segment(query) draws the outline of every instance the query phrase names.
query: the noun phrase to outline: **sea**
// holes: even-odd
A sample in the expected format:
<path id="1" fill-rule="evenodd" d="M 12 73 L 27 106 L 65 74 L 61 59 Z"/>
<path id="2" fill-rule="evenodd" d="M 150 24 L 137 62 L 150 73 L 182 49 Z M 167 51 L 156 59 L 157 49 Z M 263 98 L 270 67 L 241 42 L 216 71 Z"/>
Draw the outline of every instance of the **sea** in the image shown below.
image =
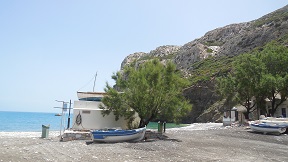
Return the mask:
<path id="1" fill-rule="evenodd" d="M 63 129 L 62 130 L 68 126 L 68 114 L 66 113 L 62 116 L 55 116 L 55 113 L 32 112 L 16 112 L 4 111 L 0 111 L 0 132 L 37 132 L 42 131 L 42 127 L 46 129 L 48 128 L 48 129 L 52 131 L 56 131 L 60 130 L 61 127 Z M 70 118 L 71 124 L 73 115 L 72 113 Z"/>
<path id="2" fill-rule="evenodd" d="M 50 131 L 60 131 L 60 128 L 62 128 L 61 130 L 67 129 L 68 127 L 68 113 L 64 112 L 63 116 L 56 116 L 55 117 L 56 113 L 31 112 L 20 112 L 4 111 L 0 111 L 0 132 L 41 132 L 43 126 L 46 130 L 48 126 Z M 187 126 L 186 124 L 185 124 L 166 123 L 166 128 L 171 128 Z M 146 127 L 149 129 L 157 129 L 158 127 L 158 122 L 149 122 L 148 126 Z M 70 128 L 72 127 L 73 115 L 71 112 L 70 117 Z"/>

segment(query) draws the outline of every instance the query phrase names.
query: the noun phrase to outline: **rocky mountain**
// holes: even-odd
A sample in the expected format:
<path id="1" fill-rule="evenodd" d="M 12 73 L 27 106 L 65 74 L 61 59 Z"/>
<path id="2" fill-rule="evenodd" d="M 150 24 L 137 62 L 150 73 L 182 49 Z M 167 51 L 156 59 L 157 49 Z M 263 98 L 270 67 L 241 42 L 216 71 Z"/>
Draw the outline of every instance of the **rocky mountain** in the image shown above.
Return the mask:
<path id="1" fill-rule="evenodd" d="M 166 46 L 161 46 L 156 48 L 156 49 L 149 52 L 150 53 L 138 52 L 131 54 L 124 59 L 121 64 L 121 68 L 122 70 L 125 65 L 129 64 L 134 61 L 137 61 L 137 63 L 154 58 L 160 58 L 165 61 L 170 60 L 174 61 L 173 60 L 174 57 L 179 50 L 180 48 L 180 46 L 170 45 L 164 45 Z"/>
<path id="2" fill-rule="evenodd" d="M 139 52 L 131 54 L 125 58 L 121 65 L 121 69 L 126 65 L 134 61 L 140 63 L 153 58 L 158 58 L 164 62 L 170 60 L 176 64 L 178 69 L 182 71 L 184 76 L 187 77 L 195 76 L 195 65 L 200 62 L 209 58 L 221 59 L 224 57 L 233 57 L 250 51 L 256 48 L 260 48 L 269 42 L 273 40 L 277 41 L 288 46 L 288 5 L 284 7 L 253 21 L 243 23 L 227 25 L 227 26 L 215 29 L 206 33 L 203 37 L 196 39 L 181 46 L 175 46 L 171 45 L 161 46 L 149 52 L 150 53 Z M 223 107 L 232 106 L 228 103 L 220 100 L 219 96 L 215 93 L 213 76 L 209 76 L 210 78 L 204 82 L 203 81 L 198 81 L 189 88 L 185 89 L 184 94 L 190 100 L 193 105 L 193 109 L 190 115 L 187 116 L 186 122 L 197 122 L 218 121 L 222 115 L 221 110 Z"/>

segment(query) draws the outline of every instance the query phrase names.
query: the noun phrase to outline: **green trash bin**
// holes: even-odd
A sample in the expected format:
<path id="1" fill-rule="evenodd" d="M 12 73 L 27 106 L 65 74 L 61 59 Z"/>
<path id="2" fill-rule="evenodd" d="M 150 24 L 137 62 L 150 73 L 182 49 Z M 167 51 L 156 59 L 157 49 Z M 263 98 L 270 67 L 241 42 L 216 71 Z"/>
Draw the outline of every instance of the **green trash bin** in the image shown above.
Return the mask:
<path id="1" fill-rule="evenodd" d="M 50 125 L 44 126 L 46 125 L 42 125 L 42 136 L 40 137 L 44 138 L 48 138 L 49 134 L 49 131 Z"/>
<path id="2" fill-rule="evenodd" d="M 162 133 L 163 131 L 163 123 L 159 121 L 158 124 L 158 133 Z"/>

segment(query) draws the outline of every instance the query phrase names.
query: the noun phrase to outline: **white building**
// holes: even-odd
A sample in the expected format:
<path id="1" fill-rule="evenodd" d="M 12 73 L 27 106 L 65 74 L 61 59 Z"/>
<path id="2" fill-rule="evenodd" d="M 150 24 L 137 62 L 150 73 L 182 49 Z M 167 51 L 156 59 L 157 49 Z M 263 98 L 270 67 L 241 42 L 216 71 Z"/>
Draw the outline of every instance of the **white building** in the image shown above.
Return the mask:
<path id="1" fill-rule="evenodd" d="M 99 129 L 112 128 L 116 128 L 127 129 L 127 122 L 124 118 L 120 118 L 116 121 L 113 112 L 108 115 L 103 116 L 101 112 L 104 111 L 98 105 L 102 104 L 101 99 L 104 97 L 105 93 L 103 92 L 77 92 L 78 97 L 79 101 L 74 101 L 72 130 L 84 130 Z M 139 122 L 139 118 L 136 118 L 135 122 Z"/>
<path id="2" fill-rule="evenodd" d="M 287 118 L 288 116 L 287 111 L 288 113 L 288 100 L 284 101 L 281 105 L 280 104 L 276 110 L 275 114 L 274 112 L 274 117 L 282 117 Z M 268 116 L 270 113 L 272 108 L 271 101 L 268 99 L 264 100 L 266 101 L 266 111 L 268 112 Z M 279 101 L 281 97 L 280 95 L 276 95 L 276 102 L 278 102 Z"/>

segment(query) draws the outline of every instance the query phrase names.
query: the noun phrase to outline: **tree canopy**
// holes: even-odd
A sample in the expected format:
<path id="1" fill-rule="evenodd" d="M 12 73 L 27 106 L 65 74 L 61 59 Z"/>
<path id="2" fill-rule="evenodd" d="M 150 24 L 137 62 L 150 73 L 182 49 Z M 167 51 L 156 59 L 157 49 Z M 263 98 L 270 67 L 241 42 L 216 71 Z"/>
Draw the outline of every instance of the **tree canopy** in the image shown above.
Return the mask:
<path id="1" fill-rule="evenodd" d="M 126 66 L 122 72 L 118 72 L 112 76 L 116 83 L 114 88 L 107 84 L 105 90 L 107 94 L 102 101 L 105 106 L 104 115 L 113 112 L 117 120 L 121 116 L 132 121 L 135 114 L 137 112 L 141 122 L 135 127 L 143 127 L 148 124 L 152 120 L 159 119 L 161 120 L 177 122 L 180 118 L 188 113 L 192 107 L 182 94 L 182 90 L 189 84 L 188 80 L 181 77 L 180 73 L 176 69 L 176 67 L 173 63 L 169 62 L 165 65 L 158 60 L 154 59 L 141 64 Z"/>
<path id="2" fill-rule="evenodd" d="M 263 100 L 267 98 L 271 101 L 271 112 L 268 112 L 273 116 L 278 106 L 282 103 L 287 99 L 288 91 L 288 48 L 275 42 L 271 42 L 266 45 L 261 49 L 253 52 L 249 54 L 243 54 L 238 56 L 233 63 L 232 69 L 229 75 L 226 77 L 219 78 L 217 84 L 217 88 L 220 93 L 223 97 L 229 97 L 234 96 L 235 101 L 247 108 L 247 112 L 245 114 L 245 118 L 247 119 L 250 112 L 254 111 L 254 103 L 263 103 Z M 253 97 L 254 99 L 253 105 L 250 104 Z M 280 96 L 280 99 L 277 99 L 277 96 Z"/>
<path id="3" fill-rule="evenodd" d="M 261 77 L 265 69 L 264 65 L 255 55 L 247 54 L 241 54 L 233 63 L 233 68 L 230 74 L 225 78 L 220 78 L 218 81 L 218 89 L 223 96 L 228 98 L 229 97 L 233 99 L 240 104 L 246 107 L 247 111 L 247 112 L 243 113 L 245 114 L 245 118 L 248 118 L 249 113 L 253 111 L 254 111 L 255 105 L 255 104 L 252 105 L 250 101 L 251 101 L 252 97 L 256 96 L 257 95 L 260 83 Z"/>
<path id="4" fill-rule="evenodd" d="M 269 113 L 273 116 L 277 109 L 279 105 L 280 105 L 287 99 L 288 93 L 288 48 L 273 41 L 265 46 L 263 50 L 258 53 L 257 52 L 257 57 L 264 63 L 266 68 L 266 72 L 262 77 L 261 86 L 262 84 L 262 91 L 270 101 L 271 103 L 271 112 L 267 112 Z"/>

